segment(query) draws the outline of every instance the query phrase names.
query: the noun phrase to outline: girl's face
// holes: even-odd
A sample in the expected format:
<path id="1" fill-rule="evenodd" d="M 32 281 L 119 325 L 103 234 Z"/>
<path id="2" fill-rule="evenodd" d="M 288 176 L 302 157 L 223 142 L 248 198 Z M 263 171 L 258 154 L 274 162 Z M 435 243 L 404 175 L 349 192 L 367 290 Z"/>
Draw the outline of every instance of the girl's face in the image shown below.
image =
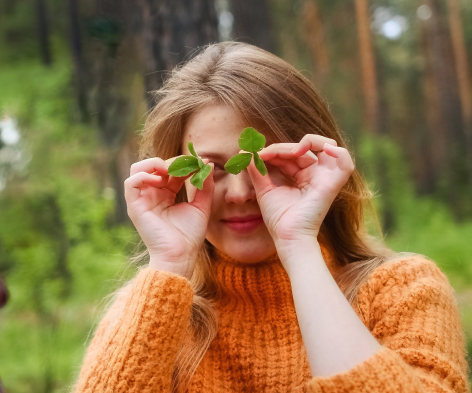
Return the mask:
<path id="1" fill-rule="evenodd" d="M 230 157 L 239 153 L 240 149 L 238 143 L 239 136 L 243 129 L 253 125 L 245 123 L 235 111 L 225 105 L 215 105 L 205 107 L 190 118 L 185 130 L 182 148 L 183 154 L 190 155 L 187 145 L 189 141 L 193 142 L 196 152 L 203 158 L 207 158 L 214 163 L 214 176 L 215 188 L 213 197 L 211 214 L 205 238 L 214 246 L 236 260 L 247 263 L 259 262 L 270 256 L 276 252 L 275 245 L 261 217 L 249 224 L 227 223 L 227 219 L 236 217 L 261 216 L 261 212 L 256 197 L 254 188 L 247 170 L 243 170 L 236 176 L 225 171 L 224 165 Z M 275 185 L 289 185 L 293 182 L 276 167 L 266 163 L 268 174 Z M 187 178 L 185 184 L 188 200 L 192 202 L 196 189 Z M 272 142 L 267 140 L 266 146 Z"/>

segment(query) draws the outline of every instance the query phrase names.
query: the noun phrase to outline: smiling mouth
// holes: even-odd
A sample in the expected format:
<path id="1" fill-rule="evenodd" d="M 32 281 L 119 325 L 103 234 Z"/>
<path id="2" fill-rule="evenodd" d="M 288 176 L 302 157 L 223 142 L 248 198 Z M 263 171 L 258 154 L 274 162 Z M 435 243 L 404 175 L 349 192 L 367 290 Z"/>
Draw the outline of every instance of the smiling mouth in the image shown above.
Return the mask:
<path id="1" fill-rule="evenodd" d="M 248 233 L 252 231 L 256 228 L 263 223 L 262 215 L 253 219 L 244 221 L 229 221 L 223 220 L 223 223 L 230 229 L 235 232 L 240 233 Z"/>

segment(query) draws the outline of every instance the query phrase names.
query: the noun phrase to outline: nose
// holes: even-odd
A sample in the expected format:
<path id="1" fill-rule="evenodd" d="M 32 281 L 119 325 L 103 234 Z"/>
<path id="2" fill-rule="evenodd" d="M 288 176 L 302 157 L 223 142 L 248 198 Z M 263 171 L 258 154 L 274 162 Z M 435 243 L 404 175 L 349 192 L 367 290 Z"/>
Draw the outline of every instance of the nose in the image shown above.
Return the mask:
<path id="1" fill-rule="evenodd" d="M 257 200 L 256 195 L 249 173 L 245 169 L 236 175 L 232 174 L 228 174 L 226 177 L 227 182 L 226 183 L 225 202 L 229 204 L 232 203 L 239 205 L 241 205 L 247 202 L 253 202 Z"/>

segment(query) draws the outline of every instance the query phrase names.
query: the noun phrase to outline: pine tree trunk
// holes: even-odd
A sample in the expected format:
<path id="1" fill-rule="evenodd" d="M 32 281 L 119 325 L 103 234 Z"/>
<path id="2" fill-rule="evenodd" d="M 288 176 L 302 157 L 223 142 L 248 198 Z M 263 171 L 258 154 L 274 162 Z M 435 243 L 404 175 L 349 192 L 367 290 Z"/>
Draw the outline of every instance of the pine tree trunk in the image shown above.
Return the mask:
<path id="1" fill-rule="evenodd" d="M 422 81 L 423 89 L 426 125 L 426 132 L 423 140 L 425 147 L 421 150 L 420 158 L 422 161 L 423 170 L 421 176 L 420 185 L 419 189 L 421 193 L 428 194 L 432 194 L 437 188 L 437 184 L 442 166 L 447 158 L 447 140 L 444 129 L 441 125 L 440 114 L 441 110 L 440 106 L 438 88 L 430 60 L 432 57 L 427 40 L 427 35 L 424 24 L 420 29 L 420 46 L 423 50 L 424 68 Z"/>
<path id="2" fill-rule="evenodd" d="M 435 146 L 432 153 L 439 156 L 437 160 L 438 191 L 452 209 L 457 219 L 461 217 L 466 207 L 461 197 L 464 181 L 468 176 L 466 160 L 466 141 L 463 130 L 461 106 L 450 37 L 447 29 L 447 25 L 442 7 L 442 3 L 438 0 L 426 0 L 425 4 L 433 11 L 431 17 L 423 22 L 425 33 L 425 43 L 427 48 L 428 62 L 431 67 L 431 73 L 434 79 L 436 97 L 426 99 L 438 101 L 430 110 L 438 112 L 438 133 L 431 137 Z"/>
<path id="3" fill-rule="evenodd" d="M 313 55 L 315 67 L 315 79 L 318 86 L 322 85 L 329 73 L 330 69 L 328 48 L 327 46 L 323 22 L 317 2 L 319 0 L 305 0 L 303 11 L 303 19 L 304 27 L 306 32 L 305 36 L 309 47 Z"/>
<path id="4" fill-rule="evenodd" d="M 145 68 L 145 88 L 148 95 L 148 104 L 150 108 L 154 105 L 150 92 L 162 86 L 164 75 L 185 59 L 198 47 L 218 41 L 218 23 L 214 0 L 141 0 L 143 16 L 143 29 Z"/>
<path id="5" fill-rule="evenodd" d="M 276 49 L 275 41 L 272 26 L 270 3 L 269 0 L 230 0 L 230 5 L 231 11 L 234 17 L 233 30 L 233 40 L 246 42 L 254 45 L 273 53 Z"/>
<path id="6" fill-rule="evenodd" d="M 454 55 L 459 92 L 461 103 L 463 125 L 464 135 L 466 139 L 467 147 L 467 159 L 469 174 L 469 182 L 472 187 L 472 107 L 471 88 L 468 67 L 467 53 L 464 41 L 462 22 L 460 11 L 459 0 L 447 0 L 449 15 L 449 24 L 451 33 L 452 45 Z"/>
<path id="7" fill-rule="evenodd" d="M 368 133 L 378 133 L 379 123 L 379 98 L 375 65 L 375 60 L 371 37 L 369 12 L 367 0 L 355 0 L 357 21 L 359 45 L 362 74 L 363 88 L 365 99 L 365 121 Z"/>
<path id="8" fill-rule="evenodd" d="M 36 17 L 37 21 L 38 33 L 39 45 L 42 63 L 47 66 L 51 66 L 52 62 L 52 58 L 50 46 L 49 33 L 49 23 L 46 4 L 44 0 L 36 0 Z"/>
<path id="9" fill-rule="evenodd" d="M 81 34 L 79 26 L 79 13 L 77 0 L 68 0 L 67 4 L 70 28 L 70 47 L 74 68 L 76 99 L 80 121 L 85 123 L 90 120 L 87 101 L 88 79 L 86 75 L 86 68 L 84 64 L 84 60 L 82 54 L 82 49 Z"/>

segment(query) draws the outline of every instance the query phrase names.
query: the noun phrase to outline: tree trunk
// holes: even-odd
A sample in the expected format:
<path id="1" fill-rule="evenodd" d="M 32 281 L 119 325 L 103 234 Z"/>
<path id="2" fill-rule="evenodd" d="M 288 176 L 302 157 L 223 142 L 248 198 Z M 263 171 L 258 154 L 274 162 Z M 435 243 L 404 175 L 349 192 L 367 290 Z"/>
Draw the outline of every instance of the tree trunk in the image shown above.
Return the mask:
<path id="1" fill-rule="evenodd" d="M 460 12 L 459 0 L 447 0 L 449 15 L 449 24 L 451 33 L 452 45 L 455 61 L 456 71 L 460 98 L 461 102 L 463 126 L 464 134 L 466 140 L 467 152 L 467 159 L 469 174 L 469 183 L 472 187 L 472 107 L 471 88 L 468 67 L 467 53 L 464 41 L 462 22 Z"/>
<path id="2" fill-rule="evenodd" d="M 150 108 L 154 105 L 150 92 L 161 87 L 166 73 L 170 72 L 177 64 L 190 57 L 195 48 L 218 41 L 218 23 L 214 0 L 142 0 L 144 52 L 145 64 L 145 87 L 147 95 L 147 101 Z"/>
<path id="3" fill-rule="evenodd" d="M 360 56 L 362 71 L 362 77 L 365 100 L 365 121 L 368 133 L 378 133 L 379 113 L 379 99 L 375 64 L 370 27 L 370 20 L 367 0 L 355 0 L 357 21 Z"/>
<path id="4" fill-rule="evenodd" d="M 458 220 L 461 216 L 465 207 L 461 201 L 461 196 L 464 180 L 467 176 L 466 151 L 465 147 L 467 144 L 463 134 L 461 104 L 459 95 L 453 55 L 450 43 L 451 42 L 439 0 L 425 0 L 425 4 L 432 10 L 432 16 L 424 22 L 425 42 L 427 48 L 428 62 L 431 67 L 431 73 L 434 79 L 436 97 L 426 99 L 438 101 L 429 109 L 437 113 L 438 134 L 432 135 L 433 149 L 433 154 L 437 155 L 438 192 L 447 202 Z M 437 116 L 433 112 L 430 116 Z"/>
<path id="5" fill-rule="evenodd" d="M 427 194 L 431 194 L 437 190 L 437 185 L 443 166 L 447 159 L 447 138 L 445 129 L 441 124 L 441 111 L 437 79 L 434 72 L 432 64 L 433 54 L 432 56 L 428 33 L 425 22 L 420 28 L 420 37 L 421 47 L 423 51 L 423 92 L 425 105 L 426 133 L 424 141 L 425 147 L 421 155 L 424 161 L 425 170 L 424 171 L 420 190 Z"/>
<path id="6" fill-rule="evenodd" d="M 52 63 L 52 58 L 50 46 L 49 33 L 49 22 L 47 12 L 46 4 L 44 0 L 36 0 L 36 12 L 38 31 L 38 35 L 40 51 L 42 62 L 45 65 L 49 67 Z"/>
<path id="7" fill-rule="evenodd" d="M 269 0 L 230 0 L 230 5 L 231 11 L 234 17 L 233 30 L 233 40 L 246 42 L 254 45 L 273 53 L 276 48 L 272 27 L 271 12 Z"/>
<path id="8" fill-rule="evenodd" d="M 304 4 L 303 15 L 303 21 L 306 33 L 305 37 L 314 59 L 313 63 L 316 65 L 315 74 L 315 78 L 317 85 L 321 85 L 325 81 L 329 74 L 330 68 L 328 47 L 327 47 L 323 21 L 320 14 L 317 2 L 319 0 L 306 0 Z"/>
<path id="9" fill-rule="evenodd" d="M 86 68 L 82 54 L 82 49 L 81 36 L 79 22 L 79 16 L 77 0 L 68 0 L 67 4 L 70 29 L 70 45 L 75 74 L 75 85 L 77 105 L 80 121 L 85 123 L 89 121 L 90 119 L 88 108 L 87 95 L 87 89 L 88 78 L 86 76 Z"/>

